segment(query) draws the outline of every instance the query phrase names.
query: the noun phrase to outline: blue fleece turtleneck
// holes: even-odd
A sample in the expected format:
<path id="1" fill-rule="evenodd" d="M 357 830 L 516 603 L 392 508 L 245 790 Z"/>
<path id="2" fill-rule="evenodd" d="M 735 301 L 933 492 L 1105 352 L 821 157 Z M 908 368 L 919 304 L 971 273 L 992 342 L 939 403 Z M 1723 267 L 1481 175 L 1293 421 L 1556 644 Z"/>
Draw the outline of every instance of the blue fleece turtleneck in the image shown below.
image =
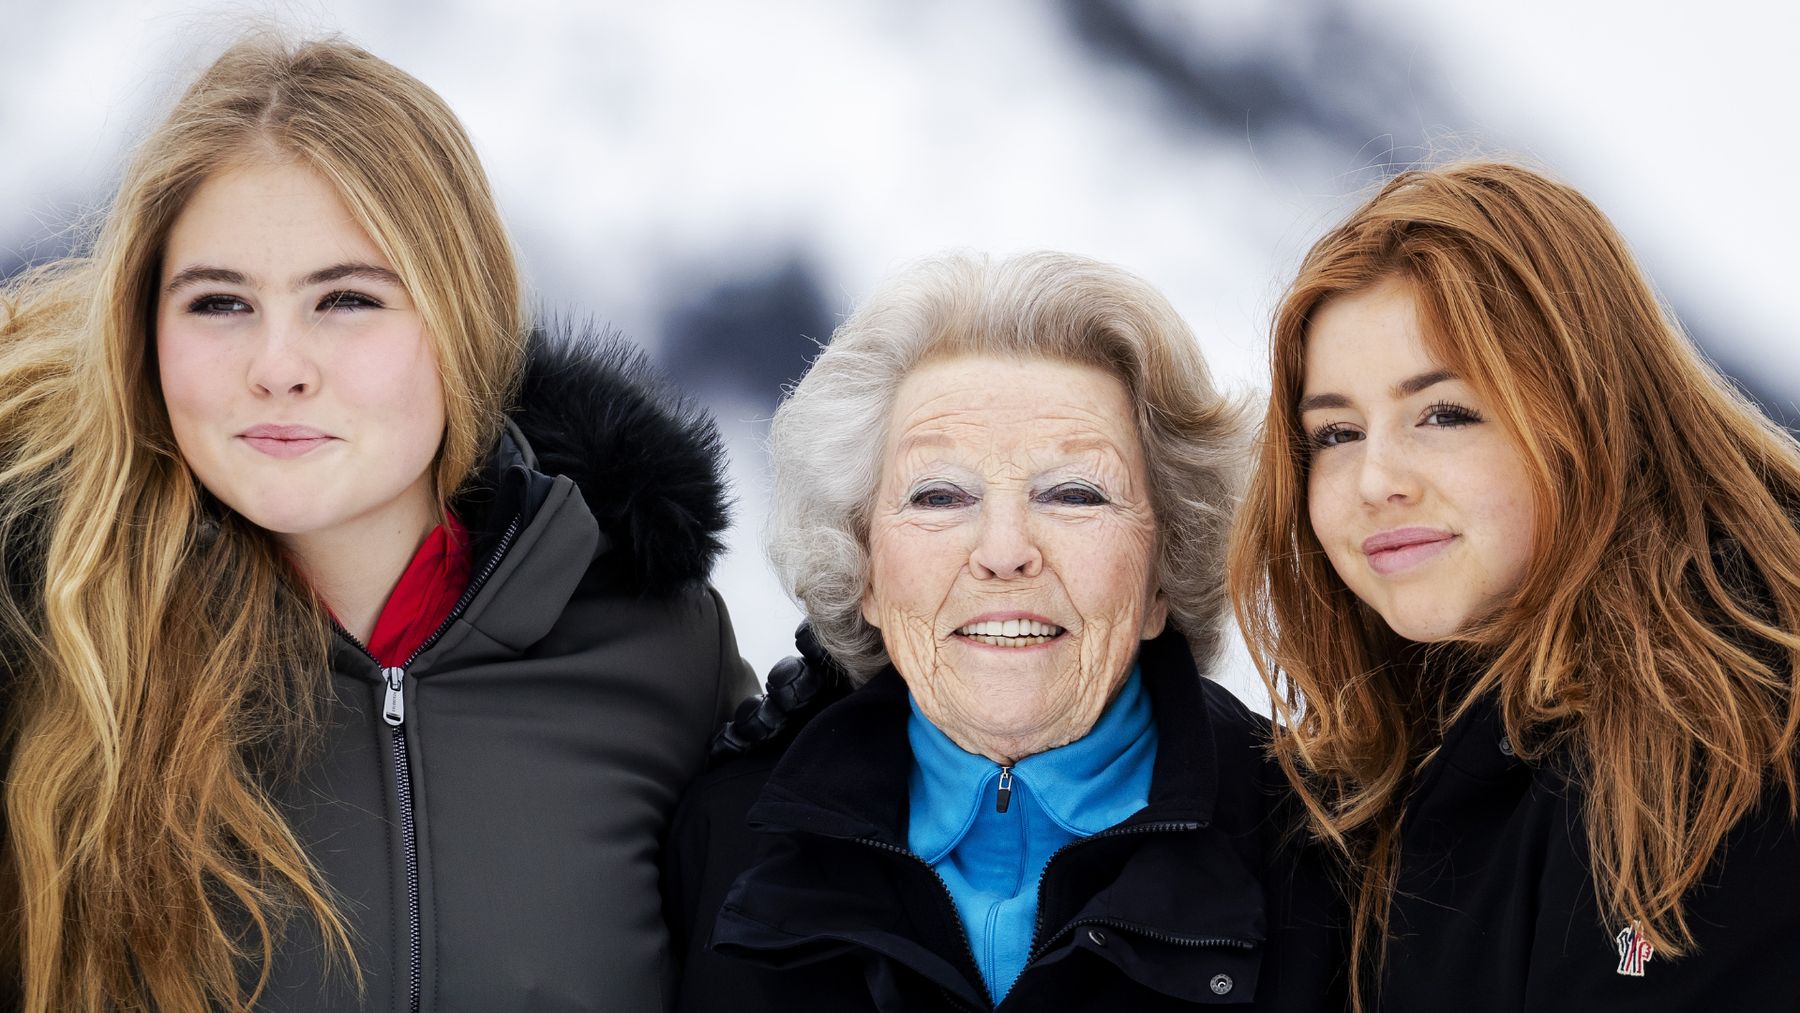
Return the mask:
<path id="1" fill-rule="evenodd" d="M 1010 768 L 1010 789 L 1004 812 L 999 811 L 1003 769 L 992 760 L 963 751 L 923 715 L 913 700 L 907 729 L 914 759 L 909 782 L 908 846 L 934 868 L 947 884 L 989 993 L 998 1004 L 1024 968 L 1034 932 L 1040 879 L 1050 856 L 1062 846 L 1115 825 L 1146 805 L 1158 739 L 1149 701 L 1136 668 L 1091 730 L 1075 742 L 1022 759 Z"/>

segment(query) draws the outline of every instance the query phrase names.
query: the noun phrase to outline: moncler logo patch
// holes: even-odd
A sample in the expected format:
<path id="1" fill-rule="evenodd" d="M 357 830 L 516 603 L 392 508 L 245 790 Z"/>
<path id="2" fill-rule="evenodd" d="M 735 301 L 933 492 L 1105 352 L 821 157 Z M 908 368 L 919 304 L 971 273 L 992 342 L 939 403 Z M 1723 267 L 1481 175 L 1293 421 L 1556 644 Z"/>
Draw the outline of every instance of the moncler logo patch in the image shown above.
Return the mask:
<path id="1" fill-rule="evenodd" d="M 1619 954 L 1617 974 L 1643 978 L 1645 971 L 1645 966 L 1652 957 L 1654 950 L 1654 945 L 1639 935 L 1638 926 L 1634 923 L 1620 931 L 1614 940 Z"/>

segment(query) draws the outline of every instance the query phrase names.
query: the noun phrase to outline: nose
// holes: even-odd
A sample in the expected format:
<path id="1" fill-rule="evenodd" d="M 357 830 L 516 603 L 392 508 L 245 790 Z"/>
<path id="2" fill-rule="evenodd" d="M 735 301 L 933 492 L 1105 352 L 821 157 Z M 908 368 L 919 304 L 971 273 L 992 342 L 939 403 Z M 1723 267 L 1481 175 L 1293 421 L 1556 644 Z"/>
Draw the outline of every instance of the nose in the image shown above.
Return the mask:
<path id="1" fill-rule="evenodd" d="M 984 506 L 977 530 L 976 542 L 970 554 L 970 570 L 977 579 L 1008 579 L 1037 576 L 1042 571 L 1043 559 L 1029 528 L 1027 509 L 1023 504 L 997 503 L 992 498 Z"/>
<path id="2" fill-rule="evenodd" d="M 320 378 L 318 367 L 304 341 L 305 331 L 302 326 L 273 323 L 266 326 L 249 365 L 247 378 L 253 392 L 261 398 L 284 395 L 304 396 L 317 390 Z"/>
<path id="3" fill-rule="evenodd" d="M 1363 440 L 1359 478 L 1359 491 L 1364 502 L 1371 505 L 1413 502 L 1421 495 L 1418 474 L 1409 449 L 1398 440 L 1372 433 Z"/>

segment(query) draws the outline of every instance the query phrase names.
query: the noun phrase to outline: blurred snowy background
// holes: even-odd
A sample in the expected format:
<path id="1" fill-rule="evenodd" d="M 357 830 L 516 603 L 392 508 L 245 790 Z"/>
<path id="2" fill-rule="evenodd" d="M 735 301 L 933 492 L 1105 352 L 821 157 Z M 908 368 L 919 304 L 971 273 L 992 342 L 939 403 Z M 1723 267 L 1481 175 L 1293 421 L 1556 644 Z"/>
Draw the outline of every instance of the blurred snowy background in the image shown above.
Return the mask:
<path id="1" fill-rule="evenodd" d="M 1618 0 L 1365 0 L 803 0 L 555 3 L 544 0 L 235 3 L 7 0 L 0 52 L 0 277 L 66 251 L 79 224 L 107 202 L 126 151 L 185 84 L 240 28 L 271 20 L 301 34 L 341 33 L 425 80 L 459 113 L 484 157 L 544 311 L 615 324 L 715 412 L 730 444 L 738 518 L 717 581 L 734 613 L 742 651 L 761 670 L 788 652 L 798 614 L 768 574 L 759 546 L 768 488 L 761 442 L 776 399 L 851 305 L 896 266 L 950 246 L 1005 253 L 1053 247 L 1111 260 L 1157 284 L 1186 316 L 1225 386 L 1250 393 L 1265 386 L 1264 335 L 1273 302 L 1307 244 L 1371 183 L 1414 162 L 1475 153 L 1528 157 L 1586 190 L 1621 226 L 1667 298 L 1711 355 L 1788 426 L 1800 422 L 1800 351 L 1793 340 L 1792 245 L 1800 226 L 1800 135 L 1793 128 L 1800 69 L 1779 5 L 1731 0 L 1700 5 Z M 1249 699 L 1260 693 L 1240 650 L 1222 676 Z"/>

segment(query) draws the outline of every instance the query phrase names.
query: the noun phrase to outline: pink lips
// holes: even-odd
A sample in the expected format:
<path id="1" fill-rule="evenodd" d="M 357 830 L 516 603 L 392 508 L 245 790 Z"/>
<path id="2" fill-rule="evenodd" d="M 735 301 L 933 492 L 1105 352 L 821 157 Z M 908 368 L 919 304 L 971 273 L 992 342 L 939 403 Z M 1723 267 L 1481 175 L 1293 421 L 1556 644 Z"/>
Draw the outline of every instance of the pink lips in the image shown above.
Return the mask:
<path id="1" fill-rule="evenodd" d="M 1457 536 L 1441 529 L 1418 527 L 1408 527 L 1381 532 L 1365 540 L 1361 547 L 1372 569 L 1382 575 L 1392 575 L 1421 564 L 1447 549 Z"/>
<path id="2" fill-rule="evenodd" d="M 295 425 L 258 425 L 237 434 L 248 445 L 266 455 L 282 459 L 299 457 L 334 441 L 335 437 L 310 427 Z"/>

